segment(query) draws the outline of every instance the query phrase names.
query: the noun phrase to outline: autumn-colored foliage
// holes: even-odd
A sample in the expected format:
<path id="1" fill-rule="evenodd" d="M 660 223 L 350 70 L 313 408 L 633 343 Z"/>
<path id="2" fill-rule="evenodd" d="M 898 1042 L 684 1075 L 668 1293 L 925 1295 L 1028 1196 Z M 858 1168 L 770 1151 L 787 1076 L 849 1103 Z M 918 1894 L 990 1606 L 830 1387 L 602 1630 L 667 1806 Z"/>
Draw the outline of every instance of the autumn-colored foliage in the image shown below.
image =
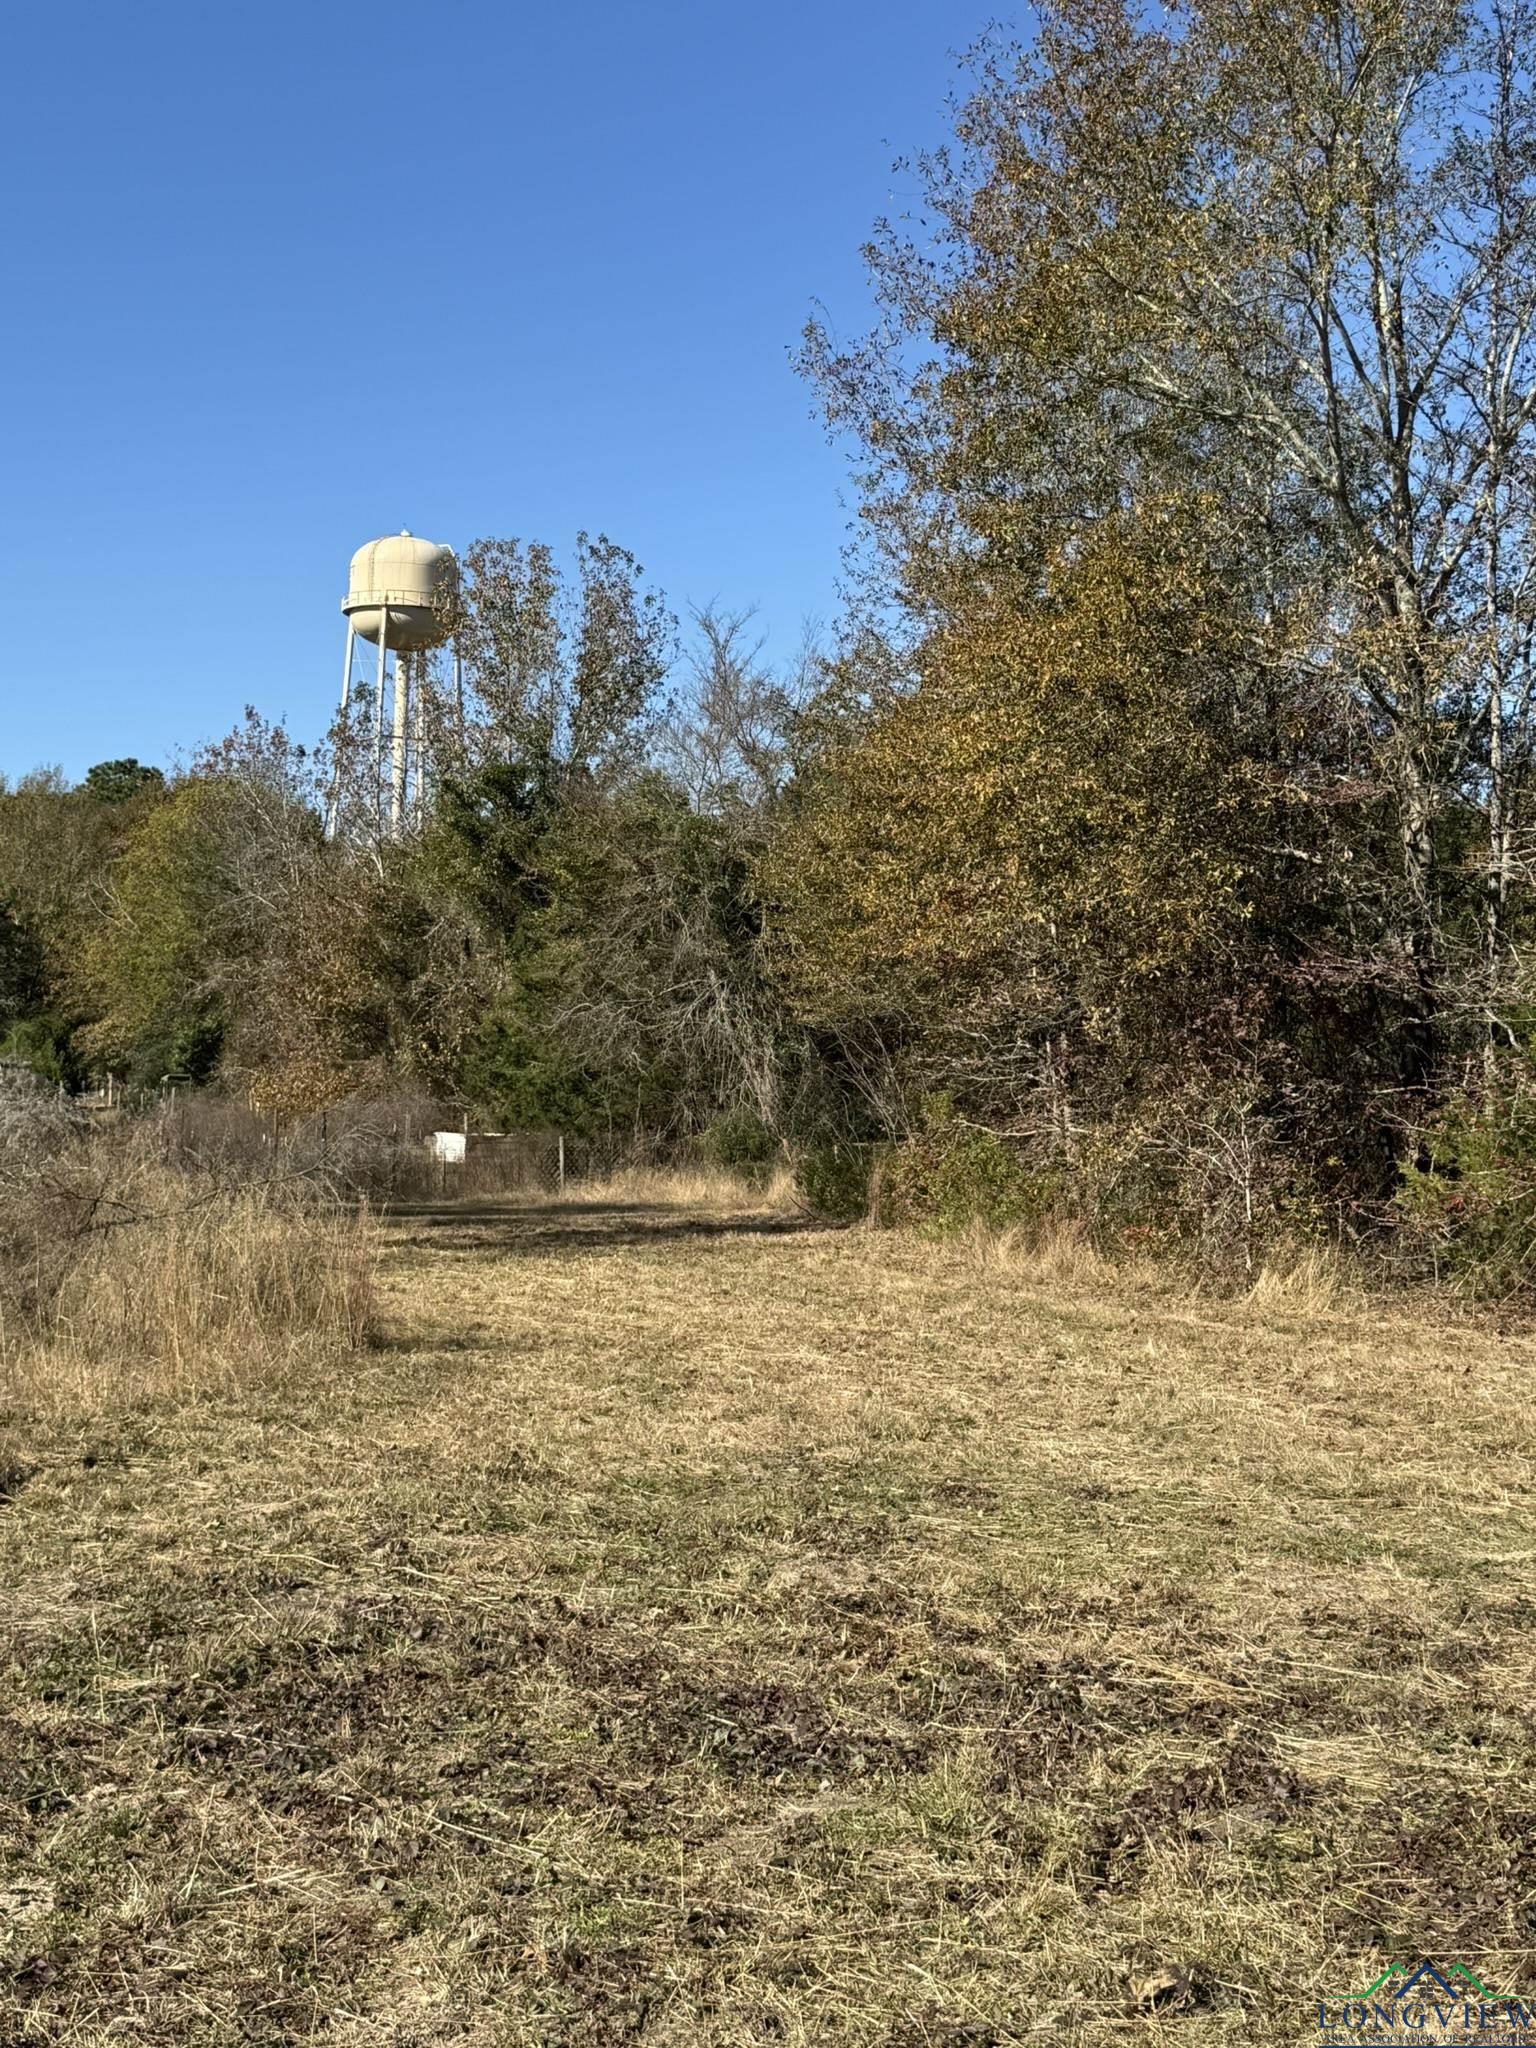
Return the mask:
<path id="1" fill-rule="evenodd" d="M 25 1057 L 67 1086 L 85 1062 L 147 1082 L 215 1082 L 283 1112 L 406 1081 L 489 1123 L 656 1129 L 708 1144 L 745 1129 L 797 1155 L 825 1213 L 926 1186 L 948 1221 L 1027 1187 L 1114 1243 L 1189 1241 L 1249 1268 L 1267 1232 L 1409 1238 L 1404 1211 L 1454 1227 L 1455 1131 L 1502 1159 L 1503 1106 L 1528 1099 L 1536 717 L 1536 3 L 1181 0 L 1154 16 L 1124 0 L 1050 0 L 1026 45 L 993 38 L 974 57 L 952 147 L 908 167 L 923 205 L 877 227 L 867 252 L 876 324 L 860 338 L 812 325 L 801 362 L 854 459 L 863 533 L 832 650 L 771 668 L 741 615 L 695 614 L 681 671 L 675 619 L 625 548 L 581 535 L 568 571 L 543 543 L 491 538 L 469 548 L 454 621 L 464 674 L 422 665 L 415 803 L 394 837 L 363 684 L 316 757 L 258 720 L 162 786 L 131 761 L 102 763 L 78 790 L 36 780 L 0 799 L 0 1018 Z"/>

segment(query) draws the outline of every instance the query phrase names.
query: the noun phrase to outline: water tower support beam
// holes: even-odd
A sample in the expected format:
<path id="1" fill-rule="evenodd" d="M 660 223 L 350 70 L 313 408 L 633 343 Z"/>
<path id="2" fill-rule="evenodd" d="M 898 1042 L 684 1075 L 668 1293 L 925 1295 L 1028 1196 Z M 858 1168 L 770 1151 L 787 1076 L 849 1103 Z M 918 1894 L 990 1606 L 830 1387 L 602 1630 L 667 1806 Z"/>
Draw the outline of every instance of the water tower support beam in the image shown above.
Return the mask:
<path id="1" fill-rule="evenodd" d="M 336 831 L 343 749 L 346 743 L 345 729 L 349 705 L 355 638 L 355 631 L 350 617 L 347 624 L 345 657 L 340 697 L 340 706 L 325 827 L 325 838 L 333 839 Z"/>
<path id="2" fill-rule="evenodd" d="M 386 677 L 387 607 L 381 611 L 380 620 L 374 711 L 374 798 L 376 822 L 379 816 L 380 792 L 383 770 L 383 708 Z"/>
<path id="3" fill-rule="evenodd" d="M 405 822 L 406 787 L 408 766 L 408 727 L 410 682 L 410 656 L 397 652 L 393 701 L 393 728 L 391 818 L 392 834 L 397 839 L 402 836 Z"/>
<path id="4" fill-rule="evenodd" d="M 423 653 L 417 659 L 413 744 L 414 762 L 413 814 L 416 829 L 420 830 L 425 820 L 426 800 L 426 708 L 429 685 L 430 657 Z"/>

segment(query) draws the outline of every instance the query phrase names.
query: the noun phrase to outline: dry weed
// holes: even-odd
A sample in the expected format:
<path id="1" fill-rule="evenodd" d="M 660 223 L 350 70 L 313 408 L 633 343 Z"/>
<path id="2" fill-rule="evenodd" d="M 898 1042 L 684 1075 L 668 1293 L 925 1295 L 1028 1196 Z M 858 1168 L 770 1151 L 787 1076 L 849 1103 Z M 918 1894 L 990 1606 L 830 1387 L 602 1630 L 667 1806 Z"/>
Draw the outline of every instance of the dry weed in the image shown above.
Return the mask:
<path id="1" fill-rule="evenodd" d="M 1305 1316 L 1326 1315 L 1342 1309 L 1364 1307 L 1359 1279 L 1349 1273 L 1335 1251 L 1313 1247 L 1298 1252 L 1289 1259 L 1272 1259 L 1262 1267 L 1245 1297 L 1248 1306 L 1256 1310 Z"/>
<path id="2" fill-rule="evenodd" d="M 115 1176 L 94 1162 L 71 1161 L 40 1174 L 8 1198 L 10 1285 L 0 1289 L 0 1406 L 79 1412 L 160 1395 L 187 1395 L 347 1352 L 363 1343 L 369 1324 L 378 1235 L 365 1209 L 339 1209 L 304 1188 L 254 1181 L 232 1184 L 136 1162 Z"/>
<path id="3" fill-rule="evenodd" d="M 1094 1246 L 1084 1225 L 1072 1219 L 1056 1219 L 1036 1228 L 1011 1227 L 999 1230 L 979 1224 L 949 1243 L 979 1271 L 1008 1276 L 1019 1282 L 1073 1293 L 1109 1289 L 1167 1292 L 1171 1275 L 1150 1261 L 1125 1258 L 1113 1262 Z"/>
<path id="4" fill-rule="evenodd" d="M 646 1203 L 662 1205 L 673 1211 L 680 1207 L 719 1212 L 767 1211 L 788 1212 L 799 1207 L 792 1170 L 786 1165 L 760 1177 L 747 1177 L 724 1168 L 698 1166 L 682 1169 L 639 1167 L 622 1168 L 605 1178 L 571 1183 L 560 1198 L 575 1203 Z"/>

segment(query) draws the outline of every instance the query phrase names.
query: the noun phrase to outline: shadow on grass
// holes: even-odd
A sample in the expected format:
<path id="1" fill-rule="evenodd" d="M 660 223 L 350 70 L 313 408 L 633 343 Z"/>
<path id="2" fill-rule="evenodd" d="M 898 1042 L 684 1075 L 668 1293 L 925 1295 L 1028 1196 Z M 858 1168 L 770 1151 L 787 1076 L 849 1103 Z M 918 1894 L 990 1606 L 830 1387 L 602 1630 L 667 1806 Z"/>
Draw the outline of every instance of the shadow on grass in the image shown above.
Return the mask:
<path id="1" fill-rule="evenodd" d="M 472 1197 L 458 1200 L 406 1201 L 391 1206 L 385 1213 L 394 1246 L 403 1249 L 481 1253 L 490 1248 L 522 1256 L 562 1255 L 574 1249 L 627 1249 L 642 1245 L 743 1235 L 779 1237 L 812 1233 L 835 1227 L 811 1215 L 744 1209 L 713 1214 L 663 1202 L 567 1201 L 526 1202 L 514 1199 Z"/>

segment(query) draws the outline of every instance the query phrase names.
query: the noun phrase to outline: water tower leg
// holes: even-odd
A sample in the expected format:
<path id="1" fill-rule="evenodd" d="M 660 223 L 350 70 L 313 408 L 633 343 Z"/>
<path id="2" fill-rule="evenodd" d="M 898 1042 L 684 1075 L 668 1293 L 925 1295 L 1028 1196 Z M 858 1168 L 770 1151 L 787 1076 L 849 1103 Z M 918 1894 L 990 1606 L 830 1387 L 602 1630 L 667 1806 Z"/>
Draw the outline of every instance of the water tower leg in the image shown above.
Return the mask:
<path id="1" fill-rule="evenodd" d="M 429 657 L 425 654 L 418 657 L 415 681 L 415 705 L 413 742 L 414 764 L 413 814 L 418 831 L 424 822 L 426 801 L 426 702 L 428 691 Z"/>
<path id="2" fill-rule="evenodd" d="M 349 617 L 347 627 L 344 666 L 340 697 L 340 710 L 343 715 L 347 712 L 350 698 L 350 687 L 355 645 L 355 629 Z"/>
<path id="3" fill-rule="evenodd" d="M 376 822 L 378 818 L 383 770 L 383 708 L 386 673 L 387 610 L 381 611 L 378 649 L 374 711 L 374 797 Z"/>
<path id="4" fill-rule="evenodd" d="M 410 657 L 397 652 L 393 701 L 393 738 L 391 816 L 392 835 L 398 839 L 404 830 L 408 753 L 408 723 L 410 680 Z"/>
<path id="5" fill-rule="evenodd" d="M 464 750 L 466 740 L 462 653 L 457 640 L 453 648 L 454 692 L 458 741 L 461 755 Z"/>
<path id="6" fill-rule="evenodd" d="M 342 765 L 342 750 L 345 743 L 344 729 L 349 705 L 351 675 L 354 651 L 355 631 L 349 617 L 347 626 L 345 654 L 337 732 L 325 826 L 325 837 L 329 840 L 335 837 Z"/>

